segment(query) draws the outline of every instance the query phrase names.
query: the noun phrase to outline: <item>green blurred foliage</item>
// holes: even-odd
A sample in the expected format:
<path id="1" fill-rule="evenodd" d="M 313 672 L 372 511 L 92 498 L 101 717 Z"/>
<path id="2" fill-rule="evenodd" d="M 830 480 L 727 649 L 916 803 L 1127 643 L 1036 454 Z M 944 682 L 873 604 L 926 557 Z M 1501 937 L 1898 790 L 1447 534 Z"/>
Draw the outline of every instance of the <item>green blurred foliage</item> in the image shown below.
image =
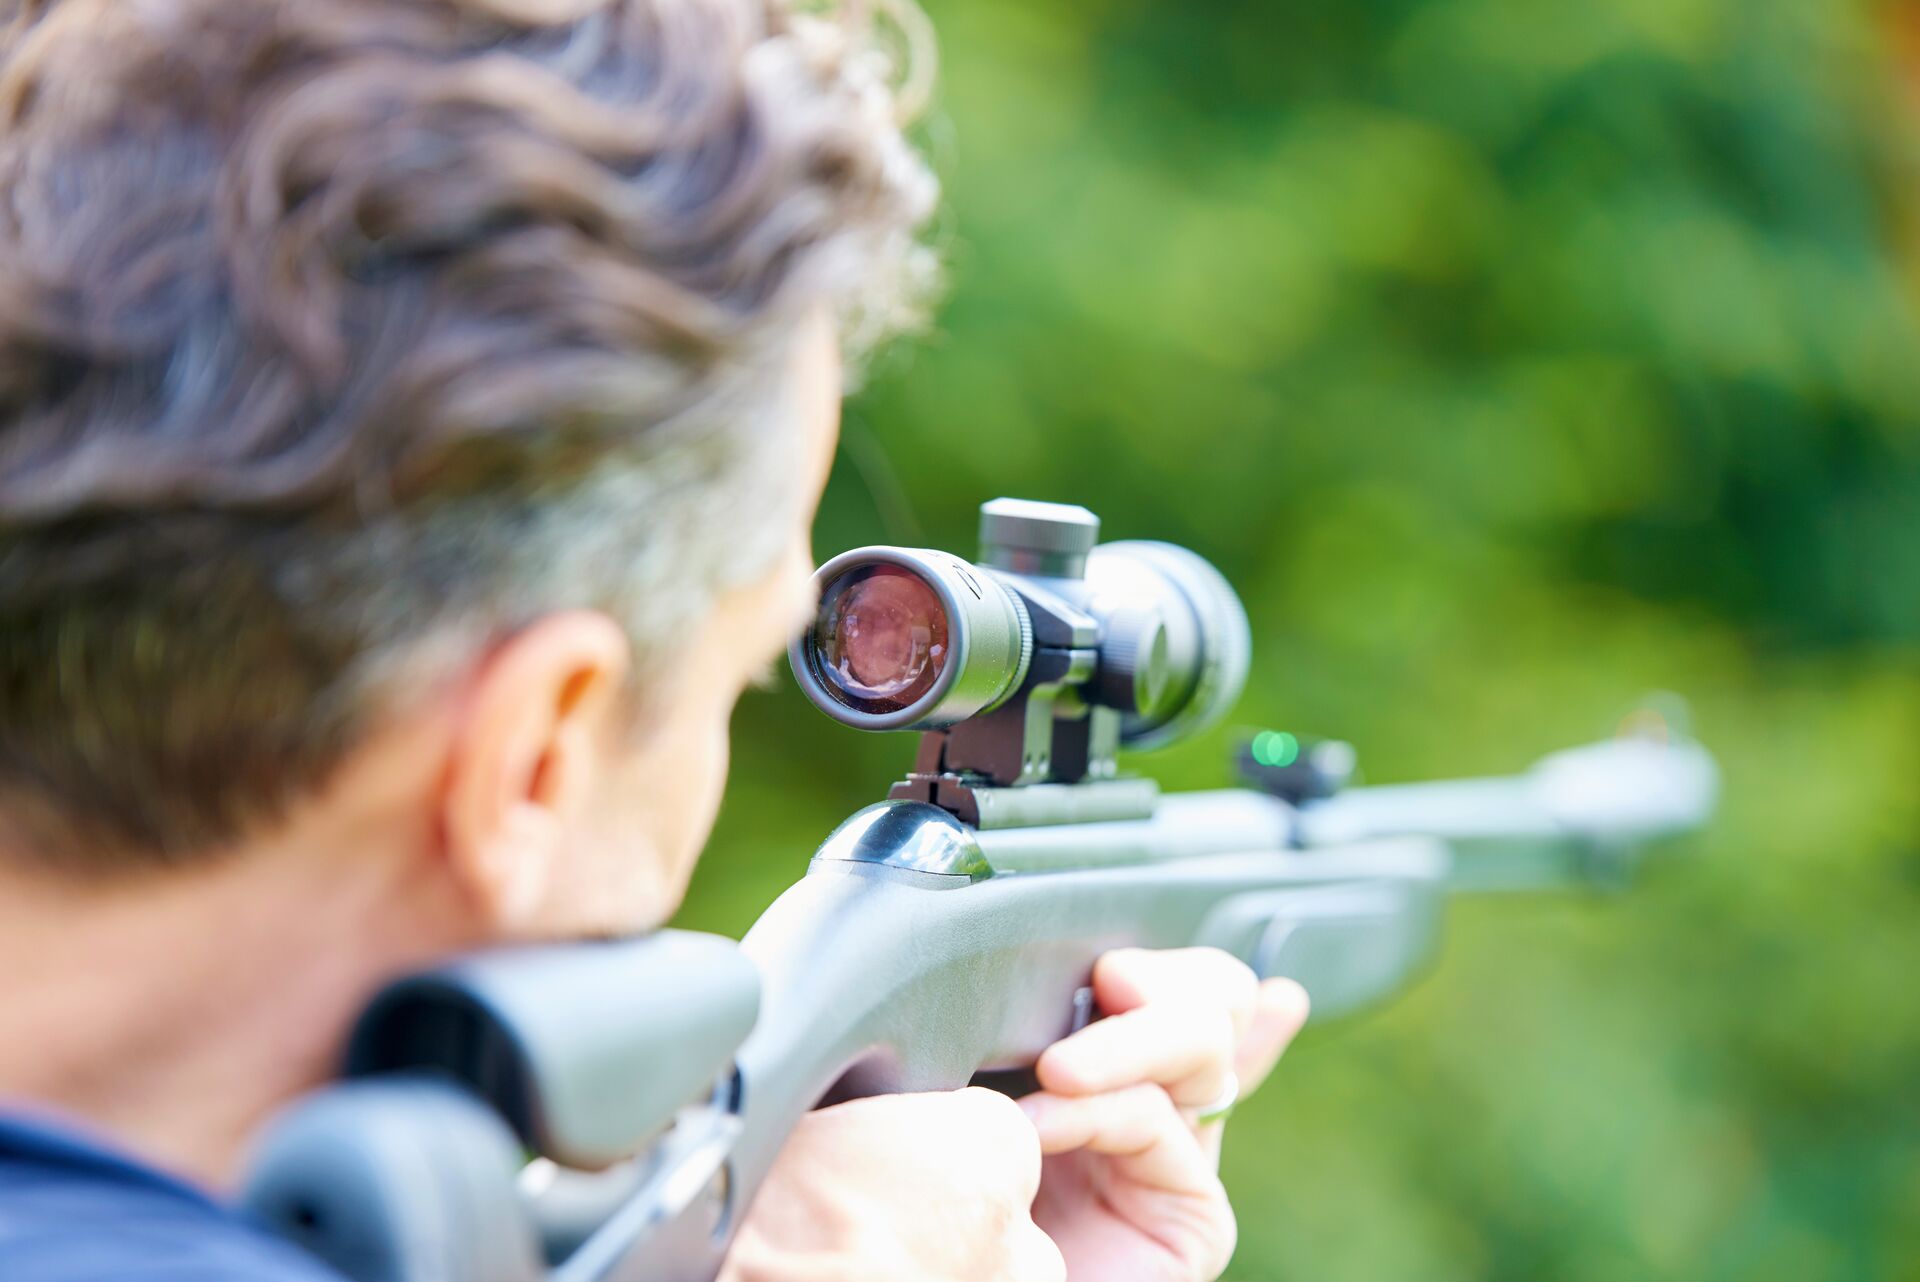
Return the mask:
<path id="1" fill-rule="evenodd" d="M 879 539 L 970 549 L 976 504 L 1001 492 L 1087 503 L 1115 537 L 1164 537 L 1202 550 L 1242 588 L 1258 655 L 1242 720 L 1353 739 L 1374 782 L 1506 770 L 1604 731 L 1646 690 L 1682 690 L 1725 770 L 1724 813 L 1714 830 L 1623 897 L 1465 904 L 1437 973 L 1389 1011 L 1308 1036 L 1231 1129 L 1225 1174 L 1243 1219 L 1234 1279 L 1920 1278 L 1920 309 L 1900 252 L 1920 190 L 1914 99 L 1896 83 L 1871 12 L 1834 0 L 1619 0 L 1590 6 L 1505 0 L 1376 0 L 1348 5 L 1247 0 L 951 0 L 937 4 L 945 86 L 927 140 L 947 183 L 952 296 L 931 339 L 893 353 L 850 407 L 841 459 L 817 528 L 821 554 Z M 909 740 L 852 734 L 818 717 L 787 687 L 742 705 L 731 795 L 683 923 L 738 931 L 800 871 L 814 842 L 906 768 Z M 1176 787 L 1220 784 L 1231 731 L 1136 764 Z"/>

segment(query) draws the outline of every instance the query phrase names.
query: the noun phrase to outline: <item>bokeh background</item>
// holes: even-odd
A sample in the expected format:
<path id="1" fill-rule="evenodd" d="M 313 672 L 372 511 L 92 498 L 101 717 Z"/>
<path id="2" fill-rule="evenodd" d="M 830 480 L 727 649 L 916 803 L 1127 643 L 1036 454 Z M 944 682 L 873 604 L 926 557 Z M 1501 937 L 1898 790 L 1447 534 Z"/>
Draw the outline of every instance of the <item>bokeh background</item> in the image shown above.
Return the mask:
<path id="1" fill-rule="evenodd" d="M 1371 782 L 1514 770 L 1550 749 L 1601 736 L 1649 689 L 1683 691 L 1726 772 L 1721 820 L 1623 896 L 1463 904 L 1438 971 L 1391 1010 L 1308 1036 L 1231 1128 L 1225 1171 L 1244 1224 L 1233 1279 L 1920 1278 L 1920 189 L 1920 8 L 1830 0 L 947 0 L 928 6 L 942 37 L 942 89 L 925 138 L 946 183 L 951 295 L 931 336 L 888 354 L 849 409 L 845 445 L 816 533 L 819 553 L 882 539 L 971 549 L 977 503 L 1000 493 L 1087 503 L 1114 537 L 1164 537 L 1200 549 L 1240 586 L 1254 621 L 1257 661 L 1238 722 L 1351 738 Z M 907 767 L 910 738 L 855 735 L 817 716 L 787 684 L 741 706 L 732 792 L 681 924 L 738 932 L 802 868 L 815 842 Z M 1233 730 L 1136 764 L 1173 786 L 1221 785 Z"/>

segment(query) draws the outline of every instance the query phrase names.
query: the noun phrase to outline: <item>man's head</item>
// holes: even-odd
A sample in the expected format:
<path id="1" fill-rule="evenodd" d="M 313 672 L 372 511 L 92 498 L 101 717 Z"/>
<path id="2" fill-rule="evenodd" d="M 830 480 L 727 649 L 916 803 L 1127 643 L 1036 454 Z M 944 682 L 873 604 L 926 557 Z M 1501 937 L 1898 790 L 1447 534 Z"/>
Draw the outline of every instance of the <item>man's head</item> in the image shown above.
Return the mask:
<path id="1" fill-rule="evenodd" d="M 445 864 L 494 934 L 631 928 L 670 908 L 717 803 L 731 703 L 805 609 L 806 533 L 832 444 L 842 358 L 905 319 L 928 270 L 914 235 L 933 202 L 933 182 L 899 135 L 884 62 L 859 24 L 743 0 L 71 0 L 16 4 L 0 52 L 0 703 L 0 864 L 108 880 L 241 858 L 261 836 L 325 813 L 338 828 L 398 823 Z"/>

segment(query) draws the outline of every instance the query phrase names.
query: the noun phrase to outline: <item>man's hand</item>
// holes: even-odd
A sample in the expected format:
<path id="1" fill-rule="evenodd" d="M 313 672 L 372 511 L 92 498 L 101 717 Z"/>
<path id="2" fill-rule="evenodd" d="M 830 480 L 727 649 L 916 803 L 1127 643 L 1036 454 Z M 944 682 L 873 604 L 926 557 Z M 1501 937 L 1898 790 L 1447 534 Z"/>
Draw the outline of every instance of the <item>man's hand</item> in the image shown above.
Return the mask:
<path id="1" fill-rule="evenodd" d="M 1211 1282 L 1223 1271 L 1234 1250 L 1237 1224 L 1216 1172 L 1224 1116 L 1207 1121 L 1201 1111 L 1231 1095 L 1243 1098 L 1262 1082 L 1307 1016 L 1307 994 L 1289 979 L 1259 983 L 1246 965 L 1216 949 L 1162 951 L 1122 950 L 1103 956 L 1093 975 L 1098 1007 L 1109 1016 L 1050 1048 L 1036 1066 L 1042 1090 L 1020 1102 L 1037 1129 L 1046 1161 L 1033 1218 L 1062 1250 L 1072 1282 Z"/>
<path id="2" fill-rule="evenodd" d="M 1041 1176 L 1042 1154 L 1035 1128 L 1012 1099 L 980 1087 L 953 1092 L 872 1097 L 811 1112 L 796 1128 L 770 1171 L 729 1254 L 720 1282 L 1060 1282 L 1068 1275 L 1060 1251 L 1032 1219 L 1031 1208 Z"/>
<path id="3" fill-rule="evenodd" d="M 1042 1090 L 1019 1103 L 982 1090 L 862 1099 L 812 1113 L 795 1130 L 755 1201 L 728 1260 L 723 1282 L 1133 1282 L 1210 1282 L 1223 1270 L 1235 1244 L 1235 1220 L 1216 1173 L 1222 1120 L 1203 1124 L 1196 1112 L 1221 1098 L 1236 1080 L 1242 1098 L 1263 1080 L 1306 1016 L 1306 994 L 1288 980 L 1259 983 L 1243 964 L 1213 949 L 1166 951 L 1121 950 L 1102 958 L 1094 973 L 1095 996 L 1106 1018 L 1049 1049 L 1036 1067 Z"/>

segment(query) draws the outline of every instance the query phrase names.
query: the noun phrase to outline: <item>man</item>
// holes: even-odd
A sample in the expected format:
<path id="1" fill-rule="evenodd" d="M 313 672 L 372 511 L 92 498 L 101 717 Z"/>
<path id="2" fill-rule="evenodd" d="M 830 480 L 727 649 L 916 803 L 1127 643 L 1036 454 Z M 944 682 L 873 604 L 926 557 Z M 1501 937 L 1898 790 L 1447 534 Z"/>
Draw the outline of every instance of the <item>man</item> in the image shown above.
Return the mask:
<path id="1" fill-rule="evenodd" d="M 477 945 L 646 930 L 676 905 L 721 793 L 730 707 L 809 611 L 807 530 L 834 443 L 842 367 L 909 319 L 930 275 L 916 234 L 936 191 L 899 132 L 881 58 L 862 21 L 798 17 L 750 0 L 15 0 L 0 59 L 0 974 L 0 1279 L 319 1279 L 323 1271 L 219 1207 L 262 1120 L 329 1075 L 348 1021 L 394 973 Z M 1214 1171 L 1220 1129 L 1197 1110 L 1264 1075 L 1304 1016 L 1303 995 L 1211 952 L 1110 955 L 1095 974 L 1106 1019 L 1047 1052 L 1039 1093 L 1018 1105 L 984 1091 L 863 1101 L 816 1112 L 793 1138 L 743 1227 L 728 1273 L 739 1282 L 797 1279 L 1204 1279 L 1225 1267 L 1234 1224 Z"/>

